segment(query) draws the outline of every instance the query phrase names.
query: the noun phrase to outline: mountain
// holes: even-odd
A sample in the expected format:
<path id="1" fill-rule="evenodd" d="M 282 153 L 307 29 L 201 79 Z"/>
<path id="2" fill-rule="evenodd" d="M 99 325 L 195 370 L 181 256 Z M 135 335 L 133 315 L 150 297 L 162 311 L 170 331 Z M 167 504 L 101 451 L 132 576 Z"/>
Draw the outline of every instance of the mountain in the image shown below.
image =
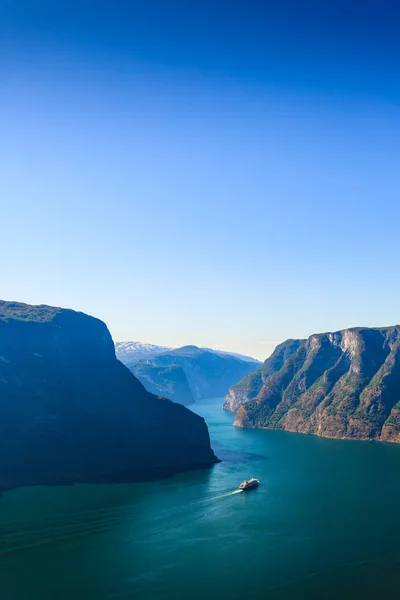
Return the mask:
<path id="1" fill-rule="evenodd" d="M 266 378 L 257 395 L 240 407 L 236 415 L 235 426 L 281 429 L 329 437 L 400 442 L 400 326 L 382 328 L 357 328 L 331 333 L 313 335 L 300 344 L 296 352 L 286 359 L 280 369 Z"/>
<path id="2" fill-rule="evenodd" d="M 0 490 L 22 485 L 39 484 L 66 484 L 78 482 L 132 481 L 165 476 L 188 469 L 209 467 L 217 461 L 211 448 L 208 431 L 204 420 L 181 405 L 154 396 L 146 391 L 142 385 L 116 357 L 113 342 L 106 325 L 99 320 L 79 312 L 46 306 L 32 306 L 20 303 L 0 301 Z"/>
<path id="3" fill-rule="evenodd" d="M 194 400 L 224 396 L 231 385 L 239 380 L 248 373 L 254 370 L 256 364 L 247 362 L 228 355 L 222 355 L 194 346 L 186 346 L 171 351 L 165 352 L 145 361 L 141 361 L 135 365 L 130 366 L 132 372 L 139 373 L 138 367 L 142 368 L 142 364 L 158 368 L 163 367 L 178 366 L 184 371 L 192 393 Z M 163 394 L 168 395 L 167 390 L 163 389 Z M 145 386 L 145 381 L 141 379 Z"/>
<path id="4" fill-rule="evenodd" d="M 271 375 L 279 371 L 282 367 L 284 363 L 290 356 L 296 352 L 300 345 L 305 340 L 294 340 L 290 339 L 277 346 L 272 354 L 263 364 L 260 368 L 248 374 L 241 380 L 230 388 L 225 398 L 223 406 L 224 409 L 235 412 L 244 404 L 253 398 L 255 398 L 260 391 L 266 379 Z"/>
<path id="5" fill-rule="evenodd" d="M 254 363 L 260 365 L 263 363 L 253 357 L 252 357 L 238 353 L 220 350 L 216 350 L 209 348 L 204 348 L 204 350 L 206 350 L 210 352 L 212 352 L 219 355 L 226 356 L 226 355 L 235 357 L 246 362 Z"/>
<path id="6" fill-rule="evenodd" d="M 195 400 L 185 373 L 183 368 L 178 365 L 161 366 L 142 361 L 131 365 L 130 370 L 141 382 L 147 390 L 153 394 L 158 395 L 165 396 L 171 400 L 187 406 L 193 404 Z"/>
<path id="7" fill-rule="evenodd" d="M 129 367 L 141 360 L 150 358 L 174 349 L 173 347 L 162 346 L 135 341 L 129 342 L 115 342 L 115 348 L 118 359 Z M 254 358 L 244 355 L 236 353 L 208 348 L 203 349 L 221 356 L 228 355 L 233 356 L 247 362 L 261 364 L 261 362 Z"/>
<path id="8" fill-rule="evenodd" d="M 152 357 L 171 349 L 173 349 L 169 347 L 156 345 L 135 341 L 129 342 L 115 342 L 115 350 L 118 359 L 125 364 L 133 364 L 143 359 Z"/>

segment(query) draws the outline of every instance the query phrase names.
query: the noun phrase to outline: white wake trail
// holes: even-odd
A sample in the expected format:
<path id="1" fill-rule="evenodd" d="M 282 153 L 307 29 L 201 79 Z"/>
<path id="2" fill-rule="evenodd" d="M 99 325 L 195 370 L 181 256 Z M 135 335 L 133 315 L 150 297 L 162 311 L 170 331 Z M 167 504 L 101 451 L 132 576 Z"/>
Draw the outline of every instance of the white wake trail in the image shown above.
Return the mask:
<path id="1" fill-rule="evenodd" d="M 235 495 L 244 491 L 240 489 L 238 489 L 233 491 L 216 496 L 209 498 L 205 498 L 202 502 L 206 501 L 210 501 L 220 499 L 234 495 Z"/>

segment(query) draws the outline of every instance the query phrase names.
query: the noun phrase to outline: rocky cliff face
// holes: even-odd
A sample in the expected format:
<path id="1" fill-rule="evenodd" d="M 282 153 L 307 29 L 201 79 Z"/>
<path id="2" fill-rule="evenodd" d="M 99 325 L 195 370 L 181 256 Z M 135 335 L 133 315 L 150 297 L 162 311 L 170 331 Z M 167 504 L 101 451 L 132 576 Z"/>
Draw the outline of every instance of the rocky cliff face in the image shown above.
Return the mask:
<path id="1" fill-rule="evenodd" d="M 244 378 L 230 388 L 225 398 L 223 406 L 224 409 L 235 412 L 244 404 L 257 396 L 267 378 L 281 369 L 285 361 L 296 352 L 300 345 L 305 340 L 293 340 L 289 339 L 276 347 L 272 354 L 264 363 L 261 367 L 245 376 Z"/>
<path id="2" fill-rule="evenodd" d="M 20 485 L 135 480 L 169 475 L 182 470 L 211 466 L 216 461 L 204 420 L 180 405 L 154 396 L 146 391 L 142 385 L 115 356 L 113 341 L 104 323 L 82 313 L 45 306 L 34 306 L 0 301 L 0 490 Z"/>
<path id="3" fill-rule="evenodd" d="M 131 372 L 141 381 L 147 391 L 158 396 L 164 396 L 175 402 L 188 406 L 195 402 L 194 397 L 185 373 L 182 367 L 178 365 L 162 366 L 150 364 L 144 360 L 134 364 L 130 368 Z"/>
<path id="4" fill-rule="evenodd" d="M 379 329 L 359 328 L 332 333 L 314 335 L 300 345 L 297 351 L 285 361 L 280 370 L 267 377 L 256 396 L 240 407 L 236 415 L 235 425 L 245 427 L 275 428 L 336 438 L 370 439 L 396 442 L 400 442 L 400 326 Z"/>
<path id="5" fill-rule="evenodd" d="M 186 346 L 159 355 L 147 361 L 147 364 L 156 367 L 177 365 L 183 369 L 190 387 L 193 398 L 197 400 L 204 398 L 223 397 L 227 392 L 230 386 L 255 369 L 258 364 L 244 361 L 229 355 L 221 355 L 193 346 Z M 137 365 L 129 366 L 134 373 Z M 166 390 L 165 395 L 169 396 Z"/>

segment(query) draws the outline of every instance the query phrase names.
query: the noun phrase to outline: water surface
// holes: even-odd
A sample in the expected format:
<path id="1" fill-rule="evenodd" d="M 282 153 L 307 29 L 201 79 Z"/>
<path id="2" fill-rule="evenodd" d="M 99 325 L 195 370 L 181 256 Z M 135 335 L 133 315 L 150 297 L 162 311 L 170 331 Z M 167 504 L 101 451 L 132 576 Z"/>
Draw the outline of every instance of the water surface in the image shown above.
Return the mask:
<path id="1" fill-rule="evenodd" d="M 233 416 L 221 410 L 222 399 L 206 401 L 195 406 L 195 410 L 206 418 L 216 453 L 224 461 L 210 470 L 189 473 L 159 482 L 137 484 L 20 488 L 4 494 L 0 501 L 0 600 L 85 600 L 132 599 L 155 600 L 213 599 L 248 600 L 299 598 L 400 598 L 400 445 L 331 440 L 284 432 L 243 430 L 232 427 Z M 262 483 L 258 489 L 247 493 L 233 493 L 242 480 L 251 476 L 258 477 Z"/>

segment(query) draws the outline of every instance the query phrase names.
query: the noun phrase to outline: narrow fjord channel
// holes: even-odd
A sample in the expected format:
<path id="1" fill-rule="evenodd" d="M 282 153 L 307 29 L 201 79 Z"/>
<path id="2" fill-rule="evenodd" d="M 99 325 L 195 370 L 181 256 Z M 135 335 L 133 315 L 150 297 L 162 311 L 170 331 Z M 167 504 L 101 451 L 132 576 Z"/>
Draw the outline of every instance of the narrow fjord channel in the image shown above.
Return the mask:
<path id="1" fill-rule="evenodd" d="M 222 410 L 222 399 L 212 399 L 195 405 L 194 410 L 206 419 L 215 451 L 223 461 L 208 471 L 191 472 L 158 482 L 117 485 L 79 485 L 68 487 L 41 487 L 21 488 L 5 493 L 0 500 L 0 579 L 2 600 L 60 600 L 115 599 L 168 600 L 201 599 L 260 600 L 264 598 L 360 598 L 395 597 L 400 581 L 400 548 L 398 544 L 400 529 L 400 445 L 334 440 L 284 432 L 239 429 L 232 426 L 233 415 Z M 247 493 L 236 493 L 240 481 L 253 476 L 261 480 L 259 488 Z"/>

